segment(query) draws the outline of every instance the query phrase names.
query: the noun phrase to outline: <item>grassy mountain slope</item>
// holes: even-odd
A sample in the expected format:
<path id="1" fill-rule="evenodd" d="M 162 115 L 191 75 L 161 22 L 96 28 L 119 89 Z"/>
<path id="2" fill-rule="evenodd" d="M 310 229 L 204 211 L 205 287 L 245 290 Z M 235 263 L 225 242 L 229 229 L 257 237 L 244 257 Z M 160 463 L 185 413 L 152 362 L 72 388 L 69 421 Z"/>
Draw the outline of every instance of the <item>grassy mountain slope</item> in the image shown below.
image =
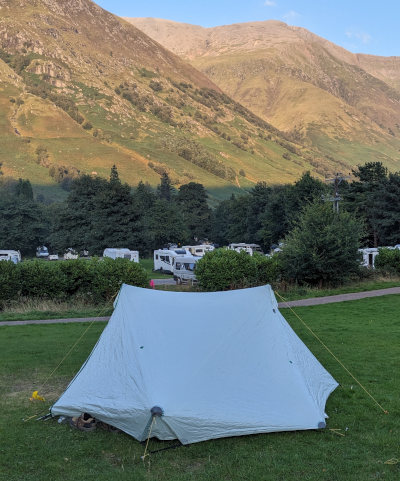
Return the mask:
<path id="1" fill-rule="evenodd" d="M 108 176 L 111 166 L 116 163 L 122 180 L 133 185 L 142 180 L 156 186 L 162 172 L 167 171 L 176 186 L 192 181 L 203 183 L 214 199 L 223 198 L 261 180 L 273 183 L 293 181 L 308 169 L 322 176 L 336 169 L 336 162 L 287 137 L 224 94 L 211 80 L 127 22 L 105 11 L 89 0 L 0 0 L 0 160 L 4 176 L 30 178 L 36 191 L 52 199 L 66 196 L 61 187 L 80 172 Z"/>
<path id="2" fill-rule="evenodd" d="M 340 47 L 301 28 L 289 26 L 279 21 L 258 22 L 211 28 L 205 28 L 163 20 L 161 19 L 127 19 L 165 46 L 189 61 L 236 100 L 293 138 L 303 142 L 310 147 L 349 166 L 366 161 L 382 160 L 391 169 L 399 169 L 400 127 L 400 57 L 386 58 L 351 53 Z"/>

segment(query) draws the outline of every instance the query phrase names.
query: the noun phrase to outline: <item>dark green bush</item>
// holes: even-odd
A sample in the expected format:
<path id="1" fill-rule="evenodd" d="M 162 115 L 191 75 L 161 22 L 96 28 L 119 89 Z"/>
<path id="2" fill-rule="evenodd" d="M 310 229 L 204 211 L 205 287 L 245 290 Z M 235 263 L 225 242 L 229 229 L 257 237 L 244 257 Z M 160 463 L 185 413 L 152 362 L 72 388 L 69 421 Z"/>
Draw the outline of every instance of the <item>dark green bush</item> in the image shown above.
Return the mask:
<path id="1" fill-rule="evenodd" d="M 268 258 L 259 254 L 255 254 L 251 256 L 244 251 L 238 252 L 226 249 L 217 249 L 208 253 L 197 263 L 196 270 L 196 276 L 200 286 L 203 290 L 210 291 L 226 290 L 251 287 L 268 283 L 274 281 L 278 275 L 277 261 L 273 258 Z"/>
<path id="2" fill-rule="evenodd" d="M 148 277 L 146 272 L 141 266 L 126 259 L 100 259 L 94 258 L 90 260 L 79 259 L 66 261 L 50 262 L 41 260 L 25 261 L 19 264 L 14 264 L 10 262 L 0 262 L 0 306 L 6 302 L 21 297 L 30 298 L 28 297 L 65 300 L 77 295 L 93 301 L 111 300 L 117 293 L 123 283 L 144 287 L 148 287 Z"/>
<path id="3" fill-rule="evenodd" d="M 253 261 L 255 262 L 257 270 L 257 283 L 262 285 L 275 282 L 280 280 L 281 274 L 280 258 L 278 254 L 272 257 L 267 257 L 259 253 L 255 252 L 253 255 Z"/>
<path id="4" fill-rule="evenodd" d="M 4 301 L 8 300 L 12 300 L 18 297 L 18 291 L 19 279 L 18 272 L 14 263 L 10 261 L 0 261 L 0 310 Z"/>
<path id="5" fill-rule="evenodd" d="M 89 295 L 90 297 L 93 287 L 93 269 L 91 269 L 91 265 L 95 260 L 76 259 L 58 263 L 57 266 L 63 281 L 64 291 L 66 296 L 72 296 L 79 293 L 81 295 Z"/>
<path id="6" fill-rule="evenodd" d="M 149 283 L 147 272 L 138 264 L 125 259 L 115 259 L 105 258 L 103 259 L 95 259 L 91 261 L 91 268 L 93 277 L 93 281 L 91 293 L 94 300 L 110 300 L 117 294 L 122 284 L 124 283 L 140 287 L 147 287 Z"/>
<path id="7" fill-rule="evenodd" d="M 62 299 L 66 297 L 66 281 L 65 277 L 62 273 L 60 267 L 61 263 L 57 264 L 40 260 L 33 260 L 20 263 L 15 266 L 17 270 L 18 282 L 16 289 L 22 297 L 35 297 L 55 299 Z"/>
<path id="8" fill-rule="evenodd" d="M 150 88 L 156 92 L 159 92 L 163 90 L 163 87 L 161 83 L 160 82 L 151 80 L 149 84 Z"/>
<path id="9" fill-rule="evenodd" d="M 400 249 L 396 249 L 380 248 L 379 253 L 375 259 L 375 268 L 385 273 L 393 275 L 400 275 Z"/>

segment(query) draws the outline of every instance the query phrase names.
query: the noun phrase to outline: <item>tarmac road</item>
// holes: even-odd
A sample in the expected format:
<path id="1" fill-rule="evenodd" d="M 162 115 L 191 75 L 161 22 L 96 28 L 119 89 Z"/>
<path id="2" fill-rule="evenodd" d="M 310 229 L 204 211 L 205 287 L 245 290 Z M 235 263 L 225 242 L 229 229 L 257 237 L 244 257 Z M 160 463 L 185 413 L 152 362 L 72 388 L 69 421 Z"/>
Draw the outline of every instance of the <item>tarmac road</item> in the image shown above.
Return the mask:
<path id="1" fill-rule="evenodd" d="M 163 279 L 153 279 L 154 283 L 154 285 L 175 285 L 176 283 L 174 279 L 172 278 L 167 278 Z"/>

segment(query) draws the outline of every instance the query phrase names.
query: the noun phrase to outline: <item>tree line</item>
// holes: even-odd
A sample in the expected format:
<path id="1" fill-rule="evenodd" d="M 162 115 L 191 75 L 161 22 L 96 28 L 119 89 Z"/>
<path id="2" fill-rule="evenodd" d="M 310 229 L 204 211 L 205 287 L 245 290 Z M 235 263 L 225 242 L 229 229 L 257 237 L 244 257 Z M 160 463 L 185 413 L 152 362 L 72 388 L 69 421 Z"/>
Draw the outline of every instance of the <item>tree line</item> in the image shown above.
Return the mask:
<path id="1" fill-rule="evenodd" d="M 34 255 L 37 246 L 44 244 L 52 251 L 61 253 L 70 247 L 78 251 L 88 250 L 91 255 L 101 255 L 105 248 L 123 246 L 140 251 L 142 255 L 148 255 L 155 249 L 168 243 L 192 243 L 197 239 L 209 238 L 210 234 L 212 211 L 207 202 L 207 193 L 202 185 L 193 182 L 183 185 L 177 190 L 173 187 L 167 174 L 163 174 L 159 185 L 154 189 L 141 181 L 133 190 L 128 184 L 120 182 L 117 168 L 113 165 L 109 180 L 84 174 L 72 181 L 67 199 L 63 202 L 47 205 L 34 199 L 31 186 L 29 181 L 20 179 L 16 182 L 0 182 L 0 249 L 18 249 L 25 255 Z"/>
<path id="2" fill-rule="evenodd" d="M 113 166 L 108 180 L 83 174 L 71 182 L 69 194 L 65 201 L 48 205 L 35 199 L 29 180 L 7 181 L 0 174 L 0 249 L 19 249 L 24 255 L 33 255 L 37 246 L 45 244 L 54 252 L 61 253 L 70 246 L 78 251 L 87 250 L 93 255 L 100 255 L 105 247 L 122 246 L 137 250 L 144 256 L 168 243 L 192 244 L 207 239 L 222 246 L 234 242 L 260 243 L 265 252 L 282 241 L 299 226 L 307 206 L 329 204 L 333 188 L 306 172 L 294 184 L 270 185 L 260 182 L 247 192 L 222 201 L 212 210 L 209 206 L 206 190 L 202 184 L 191 182 L 174 189 L 166 172 L 161 175 L 160 183 L 155 189 L 142 182 L 133 188 L 119 179 L 117 168 Z M 343 181 L 340 186 L 340 210 L 348 214 L 359 228 L 361 246 L 395 245 L 400 242 L 400 172 L 391 173 L 379 162 L 371 162 L 353 169 L 353 181 Z M 313 215 L 317 217 L 323 215 L 316 209 Z M 335 236 L 335 230 L 329 234 Z"/>

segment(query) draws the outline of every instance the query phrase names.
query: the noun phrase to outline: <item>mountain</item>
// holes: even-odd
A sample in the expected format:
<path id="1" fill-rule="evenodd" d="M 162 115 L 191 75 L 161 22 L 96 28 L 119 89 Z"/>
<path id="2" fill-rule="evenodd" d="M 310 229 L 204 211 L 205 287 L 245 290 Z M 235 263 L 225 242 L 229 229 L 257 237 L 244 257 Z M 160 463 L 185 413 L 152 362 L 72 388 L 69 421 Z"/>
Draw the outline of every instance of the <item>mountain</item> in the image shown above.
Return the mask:
<path id="1" fill-rule="evenodd" d="M 0 0 L 0 162 L 2 166 L 2 182 L 10 178 L 30 178 L 36 193 L 52 201 L 65 196 L 70 180 L 81 172 L 108 177 L 112 165 L 116 164 L 122 180 L 134 185 L 141 180 L 157 185 L 162 173 L 167 171 L 176 186 L 192 181 L 204 184 L 213 200 L 223 198 L 259 182 L 279 183 L 293 181 L 308 169 L 321 176 L 336 170 L 337 163 L 284 134 L 229 97 L 205 75 L 126 21 L 107 12 L 89 0 Z"/>
<path id="2" fill-rule="evenodd" d="M 348 167 L 369 161 L 381 161 L 391 169 L 400 170 L 400 57 L 381 57 L 352 53 L 302 28 L 289 26 L 279 21 L 256 22 L 209 28 L 152 18 L 129 18 L 128 21 L 203 72 L 226 93 L 260 117 L 287 134 L 288 138 L 298 141 L 334 161 L 340 161 Z"/>

